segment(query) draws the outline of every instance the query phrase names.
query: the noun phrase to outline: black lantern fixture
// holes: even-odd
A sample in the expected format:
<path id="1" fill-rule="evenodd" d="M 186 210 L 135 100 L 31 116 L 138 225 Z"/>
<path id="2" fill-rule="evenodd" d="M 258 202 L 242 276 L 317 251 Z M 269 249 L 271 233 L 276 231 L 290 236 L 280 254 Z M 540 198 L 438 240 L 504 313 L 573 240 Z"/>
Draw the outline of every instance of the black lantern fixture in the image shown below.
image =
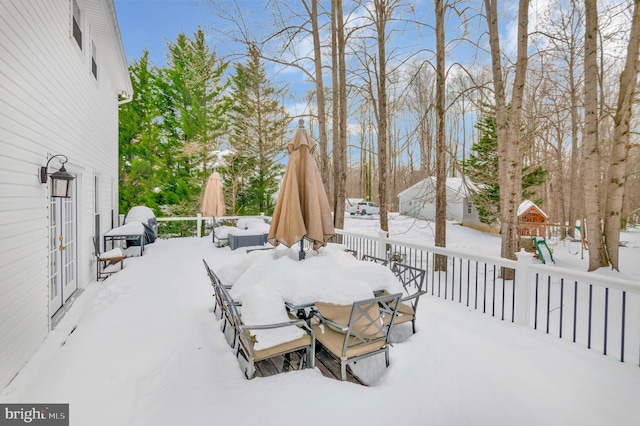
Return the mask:
<path id="1" fill-rule="evenodd" d="M 67 172 L 64 165 L 69 159 L 64 155 L 58 154 L 49 158 L 45 166 L 40 168 L 40 183 L 47 183 L 47 176 L 51 176 L 51 197 L 66 198 L 70 198 L 72 193 L 72 181 L 76 178 Z M 60 160 L 61 166 L 58 171 L 50 174 L 48 172 L 48 165 L 55 157 L 61 157 L 65 160 Z"/>

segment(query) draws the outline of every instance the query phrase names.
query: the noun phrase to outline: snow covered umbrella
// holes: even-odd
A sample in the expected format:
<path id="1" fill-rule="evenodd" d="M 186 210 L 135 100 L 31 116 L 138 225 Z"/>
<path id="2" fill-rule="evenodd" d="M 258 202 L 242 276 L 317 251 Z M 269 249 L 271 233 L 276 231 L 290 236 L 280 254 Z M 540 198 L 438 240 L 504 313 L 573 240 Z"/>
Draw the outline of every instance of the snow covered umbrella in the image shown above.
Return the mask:
<path id="1" fill-rule="evenodd" d="M 332 216 L 328 200 L 317 165 L 312 153 L 316 143 L 308 134 L 304 127 L 304 120 L 300 119 L 298 123 L 298 128 L 294 136 L 288 143 L 289 159 L 277 200 L 268 236 L 268 241 L 275 246 L 281 243 L 288 247 L 300 241 L 300 250 L 299 259 L 304 260 L 303 239 L 310 241 L 314 250 L 326 245 L 327 241 L 335 234 Z"/>
<path id="2" fill-rule="evenodd" d="M 224 202 L 221 178 L 219 172 L 213 172 L 209 178 L 205 190 L 202 205 L 202 212 L 203 216 L 211 216 L 215 217 L 224 216 L 225 212 L 225 206 Z"/>

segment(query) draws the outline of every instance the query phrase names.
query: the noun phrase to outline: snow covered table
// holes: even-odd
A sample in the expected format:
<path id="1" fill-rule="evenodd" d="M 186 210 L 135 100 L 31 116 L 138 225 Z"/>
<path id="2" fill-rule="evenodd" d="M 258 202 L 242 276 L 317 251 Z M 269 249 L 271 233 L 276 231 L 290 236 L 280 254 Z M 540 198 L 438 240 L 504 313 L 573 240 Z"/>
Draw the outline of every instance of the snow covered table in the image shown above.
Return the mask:
<path id="1" fill-rule="evenodd" d="M 143 255 L 145 243 L 145 229 L 143 223 L 138 221 L 134 221 L 110 230 L 104 236 L 104 247 L 107 248 L 107 241 L 124 240 L 138 242 L 140 247 L 140 256 Z"/>

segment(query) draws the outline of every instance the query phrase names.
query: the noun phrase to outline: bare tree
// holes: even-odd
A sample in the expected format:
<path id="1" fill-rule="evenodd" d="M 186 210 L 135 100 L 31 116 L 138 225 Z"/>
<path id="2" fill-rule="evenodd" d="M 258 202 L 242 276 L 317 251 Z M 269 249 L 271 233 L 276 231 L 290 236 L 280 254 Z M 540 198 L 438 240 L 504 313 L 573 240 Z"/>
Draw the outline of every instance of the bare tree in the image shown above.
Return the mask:
<path id="1" fill-rule="evenodd" d="M 446 187 L 447 174 L 446 169 L 447 156 L 445 134 L 445 94 L 446 90 L 445 83 L 445 33 L 444 26 L 445 10 L 443 4 L 443 0 L 435 0 L 436 34 L 436 152 L 436 206 L 435 229 L 435 245 L 439 247 L 446 247 L 446 210 L 447 206 Z M 446 256 L 438 256 L 435 261 L 434 269 L 441 271 L 446 270 Z"/>
<path id="2" fill-rule="evenodd" d="M 619 246 L 622 210 L 627 171 L 627 163 L 630 146 L 630 124 L 632 113 L 633 102 L 637 87 L 637 79 L 640 66 L 639 58 L 640 42 L 640 0 L 634 0 L 633 15 L 625 65 L 620 77 L 617 109 L 614 118 L 614 129 L 611 154 L 609 164 L 604 225 L 604 242 L 611 265 L 614 269 L 619 270 Z"/>
<path id="3" fill-rule="evenodd" d="M 347 161 L 346 157 L 347 135 L 347 106 L 346 73 L 345 55 L 346 43 L 342 0 L 331 0 L 332 9 L 331 13 L 332 23 L 332 72 L 333 94 L 333 148 L 334 170 L 334 226 L 341 229 L 344 224 L 344 216 L 346 192 L 346 175 Z"/>
<path id="4" fill-rule="evenodd" d="M 501 55 L 498 26 L 497 0 L 485 0 L 486 16 L 488 24 L 493 76 L 499 163 L 500 198 L 501 246 L 501 256 L 505 258 L 514 259 L 519 246 L 517 212 L 522 197 L 522 160 L 520 148 L 521 116 L 528 58 L 528 0 L 519 0 L 516 68 L 512 92 L 510 113 L 508 117 L 505 90 L 501 60 Z"/>
<path id="5" fill-rule="evenodd" d="M 583 144 L 584 174 L 585 211 L 587 236 L 589 247 L 589 272 L 608 265 L 602 237 L 600 210 L 601 199 L 600 164 L 600 152 L 598 144 L 598 67 L 597 63 L 598 47 L 597 43 L 598 27 L 597 4 L 596 0 L 585 0 L 585 56 L 584 63 L 585 73 L 584 96 L 585 111 Z"/>
<path id="6" fill-rule="evenodd" d="M 314 80 L 315 84 L 315 96 L 317 104 L 317 115 L 319 134 L 319 142 L 321 151 L 320 160 L 320 171 L 325 188 L 329 188 L 329 180 L 330 172 L 328 148 L 328 140 L 326 119 L 327 119 L 322 66 L 322 55 L 320 37 L 318 7 L 318 0 L 311 0 L 311 7 L 306 0 L 301 0 L 304 7 L 310 17 L 312 30 L 315 76 Z"/>

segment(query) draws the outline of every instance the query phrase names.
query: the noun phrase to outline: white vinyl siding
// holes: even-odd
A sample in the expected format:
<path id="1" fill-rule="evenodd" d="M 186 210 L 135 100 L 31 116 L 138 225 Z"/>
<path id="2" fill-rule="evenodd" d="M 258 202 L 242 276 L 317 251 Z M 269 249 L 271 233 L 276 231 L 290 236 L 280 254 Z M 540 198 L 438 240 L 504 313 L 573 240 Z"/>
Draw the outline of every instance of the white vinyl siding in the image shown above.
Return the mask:
<path id="1" fill-rule="evenodd" d="M 72 36 L 76 41 L 80 49 L 83 50 L 83 29 L 82 12 L 78 4 L 77 0 L 72 0 L 72 9 L 71 28 Z"/>
<path id="2" fill-rule="evenodd" d="M 114 8 L 111 0 L 78 0 L 85 28 L 98 16 L 104 21 L 97 22 L 94 40 L 101 64 L 112 72 L 102 74 L 99 86 L 90 70 L 90 58 L 78 49 L 77 43 L 70 32 L 70 1 L 20 0 L 0 3 L 0 13 L 3 23 L 0 27 L 0 116 L 0 388 L 5 387 L 48 334 L 50 326 L 48 303 L 49 185 L 39 183 L 38 172 L 50 155 L 63 154 L 68 157 L 67 170 L 77 175 L 77 276 L 80 289 L 85 287 L 94 278 L 92 248 L 94 217 L 94 175 L 101 176 L 99 197 L 109 197 L 109 202 L 100 202 L 101 216 L 107 218 L 111 216 L 110 182 L 117 181 L 118 163 L 118 116 L 117 93 L 131 91 L 120 40 L 114 45 L 115 24 L 110 10 Z M 50 163 L 50 173 L 59 169 L 59 162 L 55 160 Z"/>

